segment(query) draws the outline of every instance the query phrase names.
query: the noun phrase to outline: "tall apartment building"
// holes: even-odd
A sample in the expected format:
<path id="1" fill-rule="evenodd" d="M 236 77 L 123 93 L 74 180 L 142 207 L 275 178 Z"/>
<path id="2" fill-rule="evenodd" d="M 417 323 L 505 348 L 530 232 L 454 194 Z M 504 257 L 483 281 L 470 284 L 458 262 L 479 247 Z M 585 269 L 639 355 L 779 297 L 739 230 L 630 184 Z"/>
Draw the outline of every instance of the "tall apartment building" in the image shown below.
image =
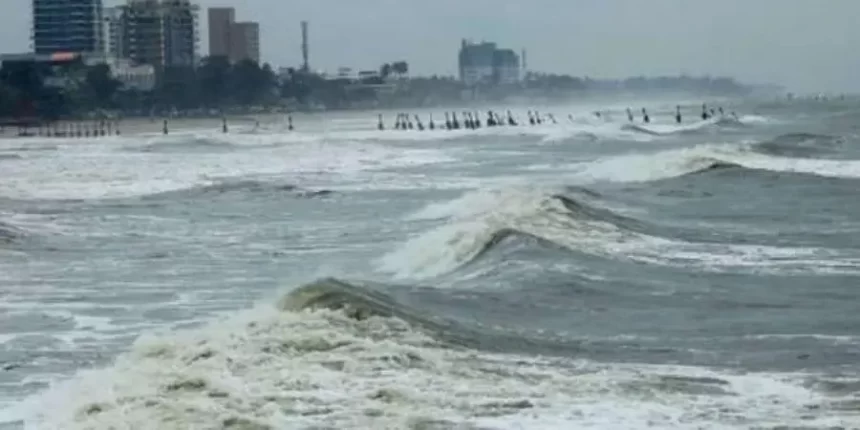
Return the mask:
<path id="1" fill-rule="evenodd" d="M 208 8 L 209 56 L 220 56 L 229 58 L 230 54 L 230 33 L 231 27 L 235 21 L 235 8 Z"/>
<path id="2" fill-rule="evenodd" d="M 198 15 L 199 7 L 188 0 L 128 0 L 127 4 L 122 7 L 122 49 L 120 57 L 129 59 L 138 64 L 148 64 L 156 67 L 195 66 L 199 55 Z"/>
<path id="3" fill-rule="evenodd" d="M 481 84 L 500 84 L 504 85 L 513 84 L 520 80 L 520 57 L 511 49 L 499 49 L 495 43 L 485 42 L 474 44 L 463 39 L 459 55 L 459 64 L 460 80 L 468 86 L 473 86 Z"/>
<path id="4" fill-rule="evenodd" d="M 510 49 L 498 49 L 494 52 L 493 61 L 493 78 L 496 84 L 507 85 L 514 84 L 520 81 L 521 75 L 521 71 L 520 56 L 514 51 Z"/>
<path id="5" fill-rule="evenodd" d="M 122 8 L 115 7 L 105 8 L 103 14 L 103 29 L 104 53 L 107 58 L 123 58 L 124 52 L 124 29 L 123 25 Z"/>
<path id="6" fill-rule="evenodd" d="M 164 13 L 163 17 L 164 29 L 165 65 L 171 66 L 173 65 L 192 66 L 196 65 L 199 59 L 199 46 L 198 19 L 199 7 L 188 0 L 163 0 L 162 6 Z"/>
<path id="7" fill-rule="evenodd" d="M 460 80 L 469 86 L 492 81 L 494 74 L 494 58 L 497 47 L 495 43 L 485 42 L 478 44 L 474 44 L 463 40 L 459 54 L 459 68 Z"/>
<path id="8" fill-rule="evenodd" d="M 33 49 L 36 54 L 50 54 L 58 52 L 89 53 L 100 53 L 104 52 L 102 17 L 103 4 L 101 0 L 32 0 L 32 12 L 33 24 L 32 31 Z"/>
<path id="9" fill-rule="evenodd" d="M 248 60 L 259 63 L 260 59 L 260 47 L 259 24 L 255 22 L 239 22 L 232 25 L 230 33 L 230 41 L 231 45 L 230 54 L 230 58 L 232 62 L 238 62 Z"/>
<path id="10" fill-rule="evenodd" d="M 259 24 L 255 22 L 235 22 L 235 8 L 209 8 L 208 13 L 209 35 L 209 56 L 225 56 L 232 63 L 248 60 L 260 62 L 260 35 Z"/>

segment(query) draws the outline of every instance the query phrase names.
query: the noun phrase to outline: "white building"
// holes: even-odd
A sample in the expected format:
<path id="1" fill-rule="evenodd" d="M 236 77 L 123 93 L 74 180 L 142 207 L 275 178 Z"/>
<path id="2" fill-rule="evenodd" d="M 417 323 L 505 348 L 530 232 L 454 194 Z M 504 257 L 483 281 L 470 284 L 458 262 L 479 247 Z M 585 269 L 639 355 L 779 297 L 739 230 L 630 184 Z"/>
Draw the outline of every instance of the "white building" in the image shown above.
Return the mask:
<path id="1" fill-rule="evenodd" d="M 496 50 L 496 44 L 486 42 L 478 44 L 472 44 L 463 39 L 459 57 L 459 64 L 460 80 L 470 87 L 480 83 L 491 82 L 494 76 L 494 54 Z"/>
<path id="2" fill-rule="evenodd" d="M 120 57 L 130 59 L 139 64 L 148 64 L 158 67 L 184 66 L 189 67 L 198 63 L 199 49 L 198 18 L 199 6 L 188 0 L 127 0 L 126 5 L 120 6 L 122 10 L 122 41 Z"/>
<path id="3" fill-rule="evenodd" d="M 135 64 L 132 60 L 119 58 L 108 56 L 92 56 L 83 58 L 85 63 L 90 66 L 98 64 L 106 64 L 110 69 L 112 77 L 122 83 L 124 90 L 151 91 L 156 86 L 156 71 L 154 66 L 149 64 Z"/>
<path id="4" fill-rule="evenodd" d="M 520 58 L 513 50 L 507 49 L 495 50 L 493 64 L 494 72 L 494 80 L 496 84 L 503 85 L 511 85 L 519 82 L 521 77 L 521 71 Z"/>
<path id="5" fill-rule="evenodd" d="M 103 13 L 104 49 L 105 55 L 110 58 L 122 58 L 124 50 L 123 44 L 124 40 L 123 35 L 124 30 L 123 23 L 123 9 L 119 7 L 112 7 L 110 8 L 105 8 Z"/>
<path id="6" fill-rule="evenodd" d="M 131 61 L 123 59 L 118 59 L 112 64 L 109 63 L 113 77 L 122 83 L 124 89 L 131 89 L 139 91 L 149 91 L 153 90 L 156 84 L 156 72 L 154 66 L 147 64 L 134 65 Z"/>
<path id="7" fill-rule="evenodd" d="M 484 42 L 475 45 L 463 39 L 459 55 L 459 62 L 460 80 L 468 86 L 485 85 L 509 85 L 517 83 L 521 80 L 521 67 L 519 57 L 515 52 L 509 49 L 498 49 L 496 43 Z"/>

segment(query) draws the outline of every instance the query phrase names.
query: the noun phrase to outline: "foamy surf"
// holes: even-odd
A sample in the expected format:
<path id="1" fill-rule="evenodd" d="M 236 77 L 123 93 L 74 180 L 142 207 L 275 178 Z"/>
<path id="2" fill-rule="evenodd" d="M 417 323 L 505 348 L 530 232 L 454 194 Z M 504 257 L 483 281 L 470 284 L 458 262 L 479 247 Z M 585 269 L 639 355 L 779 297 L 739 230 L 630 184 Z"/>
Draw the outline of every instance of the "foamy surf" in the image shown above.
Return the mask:
<path id="1" fill-rule="evenodd" d="M 130 197 L 167 192 L 214 184 L 207 177 L 238 178 L 265 175 L 277 175 L 297 183 L 303 175 L 334 176 L 359 175 L 365 171 L 440 163 L 452 160 L 451 156 L 439 150 L 394 148 L 378 144 L 348 142 L 334 143 L 313 143 L 269 147 L 255 151 L 225 152 L 179 154 L 174 152 L 137 154 L 116 152 L 103 147 L 107 154 L 96 149 L 79 150 L 66 154 L 52 163 L 23 160 L 4 164 L 4 170 L 9 176 L 0 185 L 0 196 L 19 199 L 98 199 Z M 201 143 L 185 142 L 182 147 L 190 148 Z M 169 141 L 170 148 L 176 148 L 177 142 Z M 271 143 L 277 137 L 269 137 L 266 142 Z M 207 146 L 211 145 L 211 140 L 203 140 Z"/>
<path id="2" fill-rule="evenodd" d="M 455 270 L 473 261 L 492 249 L 504 239 L 513 235 L 525 235 L 541 239 L 575 252 L 619 260 L 680 267 L 695 267 L 703 271 L 733 272 L 741 270 L 776 271 L 783 273 L 860 273 L 860 254 L 820 248 L 782 247 L 742 244 L 697 243 L 656 236 L 648 233 L 649 226 L 636 220 L 589 203 L 581 197 L 567 197 L 562 190 L 514 189 L 472 192 L 452 201 L 432 204 L 406 219 L 450 219 L 446 223 L 412 238 L 379 260 L 379 270 L 406 279 L 435 277 Z"/>
<path id="3" fill-rule="evenodd" d="M 849 117 L 738 106 L 737 112 L 762 112 L 761 121 L 741 116 L 741 124 L 720 123 L 684 131 L 669 123 L 676 102 L 640 103 L 655 113 L 652 134 L 622 129 L 627 119 L 615 111 L 599 119 L 587 113 L 603 106 L 579 106 L 573 123 L 557 108 L 558 124 L 460 131 L 378 131 L 373 113 L 332 113 L 296 118 L 296 132 L 271 123 L 254 130 L 238 124 L 225 136 L 214 127 L 103 139 L 2 139 L 4 182 L 0 185 L 1 231 L 25 233 L 0 246 L 0 323 L 14 328 L 0 336 L 0 383 L 1 421 L 25 420 L 27 428 L 94 429 L 117 428 L 391 428 L 442 429 L 465 428 L 821 428 L 856 424 L 858 384 L 853 286 L 860 266 L 849 181 L 836 166 L 856 160 Z M 252 306 L 257 297 L 309 275 L 326 279 L 297 288 L 272 305 Z"/>
<path id="4" fill-rule="evenodd" d="M 808 425 L 849 425 L 851 417 L 827 405 L 834 400 L 803 385 L 808 375 L 792 374 L 740 373 L 676 366 L 598 364 L 587 361 L 485 353 L 451 347 L 402 320 L 369 315 L 358 318 L 347 313 L 322 309 L 290 311 L 264 307 L 184 333 L 145 336 L 108 368 L 84 372 L 2 414 L 3 419 L 26 420 L 28 428 L 69 430 L 99 428 L 172 429 L 201 428 L 249 428 L 260 429 L 324 427 L 367 429 L 384 428 L 654 428 L 688 429 L 780 425 L 801 420 Z M 352 297 L 353 304 L 361 306 L 360 298 Z M 811 407 L 822 413 L 810 415 Z"/>
<path id="5" fill-rule="evenodd" d="M 752 142 L 742 144 L 705 144 L 691 147 L 651 152 L 637 152 L 567 165 L 570 179 L 588 182 L 601 181 L 624 182 L 641 182 L 661 180 L 680 176 L 708 169 L 718 163 L 731 164 L 750 169 L 757 169 L 778 172 L 811 174 L 825 177 L 846 178 L 860 178 L 860 160 L 836 160 L 782 157 L 765 154 L 755 151 Z"/>

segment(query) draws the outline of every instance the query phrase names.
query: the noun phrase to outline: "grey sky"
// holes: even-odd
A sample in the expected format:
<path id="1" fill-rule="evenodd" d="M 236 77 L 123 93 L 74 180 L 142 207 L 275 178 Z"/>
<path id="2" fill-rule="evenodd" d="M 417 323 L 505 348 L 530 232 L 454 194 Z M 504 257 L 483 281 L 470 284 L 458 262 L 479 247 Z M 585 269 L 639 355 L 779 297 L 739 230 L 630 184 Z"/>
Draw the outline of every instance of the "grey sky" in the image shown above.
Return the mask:
<path id="1" fill-rule="evenodd" d="M 529 69 L 601 77 L 620 77 L 639 74 L 698 74 L 732 75 L 746 81 L 782 83 L 800 91 L 860 91 L 860 57 L 859 0 L 416 0 L 197 0 L 202 7 L 233 5 L 237 8 L 237 18 L 260 21 L 263 58 L 274 65 L 294 65 L 300 62 L 299 20 L 311 21 L 311 62 L 314 67 L 332 70 L 339 66 L 374 68 L 382 62 L 402 59 L 408 61 L 414 74 L 453 74 L 456 69 L 456 54 L 461 37 L 491 40 L 514 49 L 528 48 Z M 30 0 L 3 0 L 4 10 L 0 17 L 0 52 L 26 51 L 30 24 Z M 205 10 L 201 14 L 201 46 L 207 50 Z M 107 5 L 117 4 L 120 0 L 105 0 Z"/>

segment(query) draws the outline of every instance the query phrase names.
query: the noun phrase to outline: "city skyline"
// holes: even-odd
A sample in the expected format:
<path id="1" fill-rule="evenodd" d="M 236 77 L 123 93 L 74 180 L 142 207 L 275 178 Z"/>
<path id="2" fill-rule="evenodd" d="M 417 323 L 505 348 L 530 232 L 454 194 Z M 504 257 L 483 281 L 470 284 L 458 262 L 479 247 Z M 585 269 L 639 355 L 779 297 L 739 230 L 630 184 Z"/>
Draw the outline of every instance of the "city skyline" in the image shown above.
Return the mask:
<path id="1" fill-rule="evenodd" d="M 332 71 L 343 65 L 364 70 L 395 59 L 407 60 L 415 73 L 457 75 L 456 51 L 462 38 L 497 42 L 501 47 L 528 48 L 530 69 L 600 78 L 685 73 L 692 75 L 733 75 L 745 81 L 780 83 L 801 91 L 860 91 L 854 71 L 860 69 L 860 57 L 854 53 L 859 37 L 854 30 L 854 17 L 860 16 L 860 1 L 834 0 L 822 8 L 818 3 L 799 0 L 721 1 L 717 6 L 713 2 L 686 0 L 615 0 L 611 2 L 556 0 L 504 4 L 483 0 L 462 4 L 447 0 L 427 4 L 411 0 L 368 0 L 359 4 L 334 0 L 254 0 L 244 3 L 210 0 L 198 0 L 201 10 L 221 6 L 234 7 L 244 20 L 259 22 L 267 43 L 262 43 L 262 61 L 278 66 L 297 66 L 301 64 L 300 20 L 311 21 L 311 66 Z M 31 2 L 15 2 L 0 19 L 0 52 L 28 52 Z M 201 15 L 200 35 L 207 35 L 207 24 Z M 208 44 L 201 40 L 202 54 L 208 53 Z M 104 0 L 105 6 L 115 6 L 119 1 Z"/>

